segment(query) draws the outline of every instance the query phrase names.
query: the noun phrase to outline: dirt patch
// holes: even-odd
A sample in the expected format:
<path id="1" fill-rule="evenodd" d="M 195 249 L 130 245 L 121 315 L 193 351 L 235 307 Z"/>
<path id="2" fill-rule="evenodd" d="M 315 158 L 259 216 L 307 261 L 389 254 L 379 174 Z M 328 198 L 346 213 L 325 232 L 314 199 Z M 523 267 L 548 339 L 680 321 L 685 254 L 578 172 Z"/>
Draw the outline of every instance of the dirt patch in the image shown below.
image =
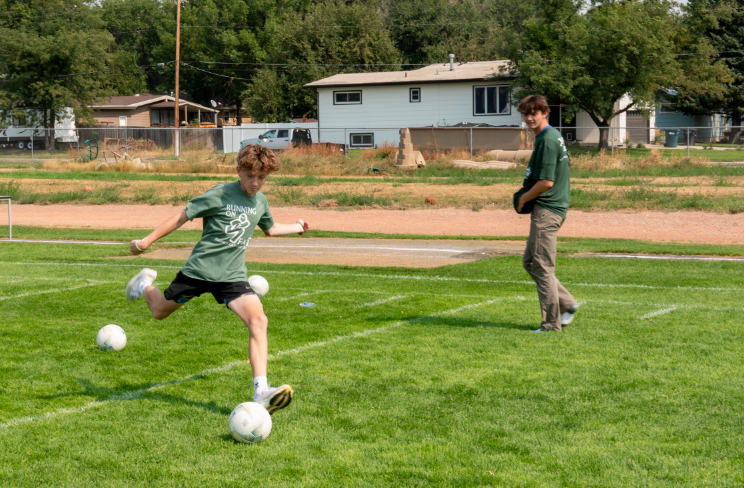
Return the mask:
<path id="1" fill-rule="evenodd" d="M 261 238 L 252 241 L 246 253 L 246 261 L 260 263 L 325 264 L 355 266 L 430 268 L 478 260 L 489 256 L 513 254 L 521 254 L 525 246 L 525 241 L 455 241 L 352 239 L 318 238 L 289 239 L 275 238 Z M 161 259 L 186 260 L 191 252 L 192 248 L 181 248 L 177 249 L 162 249 L 143 255 L 148 258 Z"/>
<path id="2" fill-rule="evenodd" d="M 519 215 L 509 210 L 486 210 L 475 212 L 469 210 L 448 208 L 404 210 L 370 209 L 352 211 L 311 209 L 292 207 L 277 207 L 272 209 L 275 221 L 285 223 L 296 222 L 299 217 L 309 222 L 312 229 L 334 231 L 397 234 L 513 236 L 526 236 L 529 232 L 529 215 Z M 690 211 L 668 212 L 645 211 L 639 212 L 584 212 L 571 210 L 558 236 L 565 237 L 617 238 L 672 242 L 689 242 L 723 244 L 744 244 L 744 214 L 718 214 Z M 83 228 L 134 228 L 132 239 L 140 237 L 180 210 L 181 206 L 161 205 L 17 205 L 13 204 L 13 223 L 19 225 Z M 201 222 L 197 218 L 183 227 L 189 229 L 201 229 Z M 0 225 L 5 224 L 6 214 L 0 210 Z"/>

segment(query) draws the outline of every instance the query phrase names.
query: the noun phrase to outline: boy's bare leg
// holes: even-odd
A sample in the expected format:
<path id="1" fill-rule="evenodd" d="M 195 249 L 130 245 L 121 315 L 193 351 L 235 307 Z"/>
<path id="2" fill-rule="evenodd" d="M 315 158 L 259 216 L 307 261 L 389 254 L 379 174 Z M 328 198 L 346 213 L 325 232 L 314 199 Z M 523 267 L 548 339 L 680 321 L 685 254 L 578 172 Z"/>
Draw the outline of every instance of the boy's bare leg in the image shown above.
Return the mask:
<path id="1" fill-rule="evenodd" d="M 268 321 L 259 298 L 255 295 L 244 295 L 228 303 L 228 307 L 239 316 L 248 329 L 250 334 L 249 345 L 249 357 L 254 377 L 266 376 L 267 372 L 268 344 L 267 333 Z"/>
<path id="2" fill-rule="evenodd" d="M 172 300 L 167 300 L 160 291 L 159 289 L 153 286 L 146 286 L 143 292 L 143 296 L 155 319 L 162 320 L 166 318 L 176 310 L 180 308 L 183 305 Z"/>
<path id="3" fill-rule="evenodd" d="M 265 407 L 271 414 L 289 405 L 293 396 L 293 389 L 288 385 L 283 385 L 275 388 L 269 387 L 266 379 L 268 354 L 268 342 L 267 335 L 268 321 L 259 298 L 252 294 L 242 296 L 230 302 L 227 306 L 240 317 L 250 332 L 249 347 L 249 356 L 254 378 L 254 401 Z"/>

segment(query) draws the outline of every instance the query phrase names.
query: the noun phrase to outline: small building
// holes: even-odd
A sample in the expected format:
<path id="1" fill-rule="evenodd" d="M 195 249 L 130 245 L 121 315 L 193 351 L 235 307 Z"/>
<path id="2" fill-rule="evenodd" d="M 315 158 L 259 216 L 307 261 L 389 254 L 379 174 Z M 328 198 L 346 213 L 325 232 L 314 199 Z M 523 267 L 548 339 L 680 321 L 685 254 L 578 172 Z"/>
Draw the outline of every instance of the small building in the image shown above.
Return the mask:
<path id="1" fill-rule="evenodd" d="M 512 104 L 510 86 L 512 75 L 501 73 L 506 67 L 507 61 L 472 62 L 436 64 L 408 71 L 337 74 L 305 85 L 304 87 L 317 89 L 318 125 L 318 141 L 341 143 L 353 148 L 373 147 L 383 143 L 398 143 L 400 128 L 452 126 L 463 121 L 499 127 L 522 128 L 521 116 Z"/>
<path id="2" fill-rule="evenodd" d="M 137 94 L 130 96 L 116 96 L 104 99 L 91 106 L 96 125 L 103 125 L 111 127 L 175 127 L 175 98 L 169 95 Z M 181 126 L 188 125 L 200 127 L 216 127 L 218 110 L 201 105 L 189 100 L 179 99 L 179 121 Z"/>

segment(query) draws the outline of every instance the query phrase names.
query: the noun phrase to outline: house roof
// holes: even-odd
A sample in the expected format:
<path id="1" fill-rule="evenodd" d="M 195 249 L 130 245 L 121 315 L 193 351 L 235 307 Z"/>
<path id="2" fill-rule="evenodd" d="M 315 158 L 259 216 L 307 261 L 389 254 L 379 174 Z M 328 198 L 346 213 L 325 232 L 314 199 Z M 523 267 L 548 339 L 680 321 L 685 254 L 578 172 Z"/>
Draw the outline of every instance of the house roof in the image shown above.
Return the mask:
<path id="1" fill-rule="evenodd" d="M 215 113 L 219 111 L 218 110 L 211 108 L 192 102 L 180 100 L 179 107 L 187 106 L 191 107 L 196 108 L 202 111 Z M 170 99 L 170 101 L 164 101 L 156 103 L 150 106 L 153 108 L 175 108 L 175 103 L 173 99 Z"/>
<path id="2" fill-rule="evenodd" d="M 90 107 L 101 109 L 127 109 L 132 110 L 147 105 L 157 106 L 159 108 L 174 108 L 175 98 L 168 95 L 157 95 L 146 93 L 130 96 L 116 96 L 98 100 Z M 203 106 L 179 97 L 179 105 L 186 105 L 198 108 L 201 110 L 209 112 L 217 112 L 217 110 Z"/>
<path id="3" fill-rule="evenodd" d="M 504 60 L 492 61 L 455 63 L 454 68 L 451 72 L 449 62 L 431 65 L 416 70 L 404 71 L 362 73 L 345 73 L 335 75 L 303 85 L 307 88 L 318 88 L 348 86 L 408 84 L 458 82 L 483 80 L 496 77 L 511 77 L 512 75 L 501 71 L 506 69 L 508 61 Z"/>
<path id="4" fill-rule="evenodd" d="M 166 95 L 156 95 L 147 93 L 130 96 L 115 96 L 97 100 L 92 107 L 95 108 L 136 108 L 140 106 L 162 100 L 168 99 L 173 100 L 173 98 Z"/>

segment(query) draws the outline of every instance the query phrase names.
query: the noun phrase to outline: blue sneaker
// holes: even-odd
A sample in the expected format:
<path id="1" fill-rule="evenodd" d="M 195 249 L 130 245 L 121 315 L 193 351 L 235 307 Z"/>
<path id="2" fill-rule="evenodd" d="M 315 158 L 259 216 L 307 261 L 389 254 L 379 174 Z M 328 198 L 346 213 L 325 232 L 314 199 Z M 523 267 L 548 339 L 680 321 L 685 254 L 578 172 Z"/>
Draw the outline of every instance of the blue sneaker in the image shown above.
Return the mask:
<path id="1" fill-rule="evenodd" d="M 541 328 L 539 328 L 533 331 L 535 333 L 546 332 Z"/>

